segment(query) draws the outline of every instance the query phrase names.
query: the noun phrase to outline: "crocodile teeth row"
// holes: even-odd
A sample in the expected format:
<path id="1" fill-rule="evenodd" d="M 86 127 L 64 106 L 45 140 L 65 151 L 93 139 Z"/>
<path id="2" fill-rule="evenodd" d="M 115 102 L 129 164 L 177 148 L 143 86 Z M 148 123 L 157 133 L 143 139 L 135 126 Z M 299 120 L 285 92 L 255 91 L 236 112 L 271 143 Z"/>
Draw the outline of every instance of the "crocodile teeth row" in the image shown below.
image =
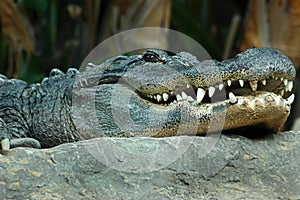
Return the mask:
<path id="1" fill-rule="evenodd" d="M 288 79 L 285 79 L 281 77 L 280 80 L 284 83 L 285 87 L 286 88 L 282 91 L 284 92 L 284 90 L 287 92 L 291 92 L 293 88 L 293 81 L 289 81 Z M 255 92 L 257 90 L 258 82 L 257 80 L 253 81 L 250 81 L 249 83 L 252 90 L 253 91 Z M 239 83 L 241 87 L 244 87 L 244 80 L 239 80 Z M 266 79 L 262 79 L 264 80 L 261 80 L 262 85 L 266 85 L 267 84 L 267 80 Z M 227 85 L 230 86 L 231 86 L 232 81 L 231 80 L 227 80 Z M 224 86 L 224 84 L 220 84 L 219 86 L 219 90 L 223 90 L 222 89 Z M 274 77 L 275 80 L 278 80 L 278 77 Z"/>
<path id="2" fill-rule="evenodd" d="M 169 98 L 169 94 L 165 93 L 164 92 L 161 96 L 160 94 L 154 95 L 150 95 L 150 94 L 146 96 L 149 98 L 157 100 L 159 102 L 163 101 L 162 100 L 166 102 Z"/>
<path id="3" fill-rule="evenodd" d="M 182 100 L 195 101 L 193 97 L 189 96 L 184 92 L 182 92 L 181 95 L 179 94 L 176 95 L 176 100 L 178 101 Z"/>
<path id="4" fill-rule="evenodd" d="M 282 97 L 283 96 L 285 91 L 287 92 L 291 92 L 293 88 L 293 81 L 290 81 L 281 77 L 280 80 L 284 83 L 285 87 L 285 88 L 280 91 L 279 93 Z M 163 101 L 167 102 L 169 98 L 169 94 L 164 92 L 161 96 L 161 94 L 151 95 L 147 95 L 149 98 L 157 100 L 159 102 Z M 176 100 L 178 101 L 183 100 L 194 101 L 193 97 L 189 96 L 184 92 L 180 93 L 182 94 L 176 94 Z M 205 89 L 199 88 L 198 87 L 197 92 L 196 100 L 199 104 L 202 101 L 206 93 Z M 257 89 L 258 85 L 258 81 L 256 80 L 254 81 L 250 81 L 249 84 L 251 88 L 254 93 Z M 211 97 L 214 95 L 216 89 L 213 85 L 208 88 L 208 96 Z M 234 94 L 231 91 L 229 94 L 229 101 L 232 103 L 236 103 L 237 99 Z M 220 91 L 224 88 L 224 85 L 225 84 L 221 83 L 217 86 Z M 240 87 L 244 87 L 244 80 L 239 80 Z M 261 81 L 262 85 L 266 85 L 267 83 L 266 79 L 262 80 Z M 227 86 L 231 86 L 232 82 L 231 80 L 227 80 Z M 188 88 L 192 87 L 189 83 L 185 86 Z M 295 99 L 290 99 L 289 102 L 293 101 Z M 277 78 L 279 77 L 274 77 L 275 80 L 279 79 Z M 171 90 L 171 95 L 174 94 L 173 90 L 172 92 Z"/>
<path id="5" fill-rule="evenodd" d="M 197 95 L 196 100 L 199 104 L 202 101 L 206 93 L 206 91 L 204 89 L 200 88 L 197 89 Z M 190 96 L 189 96 L 184 92 L 182 92 L 181 95 L 179 94 L 176 95 L 176 100 L 179 101 L 183 100 L 194 101 L 194 99 Z M 235 103 L 237 102 L 237 98 L 231 91 L 229 94 L 229 99 L 230 103 Z M 213 93 L 214 95 L 215 89 L 215 88 L 211 86 L 210 88 L 209 86 L 209 92 L 208 90 L 209 96 L 210 97 L 212 97 Z"/>

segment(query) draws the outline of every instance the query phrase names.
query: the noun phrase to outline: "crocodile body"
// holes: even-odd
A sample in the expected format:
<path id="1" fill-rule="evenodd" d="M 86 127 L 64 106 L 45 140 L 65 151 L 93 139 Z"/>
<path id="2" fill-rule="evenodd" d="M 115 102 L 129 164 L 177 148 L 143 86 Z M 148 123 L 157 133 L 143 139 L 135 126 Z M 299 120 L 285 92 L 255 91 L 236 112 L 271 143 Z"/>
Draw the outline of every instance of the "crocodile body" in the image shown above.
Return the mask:
<path id="1" fill-rule="evenodd" d="M 56 69 L 52 70 L 49 77 L 44 79 L 40 84 L 29 85 L 21 80 L 9 79 L 2 75 L 0 77 L 0 140 L 8 139 L 12 142 L 17 141 L 15 146 L 25 146 L 28 141 L 30 146 L 52 147 L 63 143 L 96 137 L 109 136 L 125 137 L 136 136 L 152 136 L 157 137 L 187 134 L 205 134 L 209 132 L 242 128 L 262 128 L 275 132 L 281 128 L 288 117 L 294 96 L 290 94 L 295 76 L 295 68 L 289 59 L 278 51 L 270 48 L 251 48 L 237 55 L 232 59 L 220 62 L 213 60 L 199 61 L 191 54 L 184 52 L 176 54 L 171 54 L 161 50 L 148 50 L 141 55 L 125 56 L 120 56 L 110 59 L 99 65 L 89 64 L 85 71 L 80 73 L 75 69 L 70 69 L 65 74 Z"/>

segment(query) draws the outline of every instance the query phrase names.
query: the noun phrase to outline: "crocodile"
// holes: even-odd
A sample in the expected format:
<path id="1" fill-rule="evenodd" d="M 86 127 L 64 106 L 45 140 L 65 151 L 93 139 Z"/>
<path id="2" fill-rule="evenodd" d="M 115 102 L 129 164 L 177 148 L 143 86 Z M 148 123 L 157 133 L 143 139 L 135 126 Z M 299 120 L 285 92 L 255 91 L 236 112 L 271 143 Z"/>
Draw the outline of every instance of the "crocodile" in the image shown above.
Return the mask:
<path id="1" fill-rule="evenodd" d="M 166 137 L 186 134 L 197 135 L 204 135 L 215 131 L 245 129 L 250 128 L 267 130 L 271 132 L 278 132 L 284 124 L 290 112 L 291 105 L 294 101 L 293 82 L 296 73 L 293 65 L 289 58 L 277 50 L 266 47 L 262 48 L 250 48 L 232 58 L 223 61 L 211 60 L 200 61 L 193 55 L 187 52 L 174 53 L 157 49 L 147 49 L 144 53 L 126 56 L 122 55 L 109 59 L 99 64 L 89 63 L 85 70 L 81 72 L 71 67 L 66 73 L 54 68 L 48 77 L 43 79 L 41 83 L 30 85 L 19 79 L 10 79 L 0 74 L 0 138 L 3 150 L 19 146 L 29 146 L 37 148 L 48 148 L 64 143 L 99 137 L 132 137 L 136 136 L 157 137 Z"/>

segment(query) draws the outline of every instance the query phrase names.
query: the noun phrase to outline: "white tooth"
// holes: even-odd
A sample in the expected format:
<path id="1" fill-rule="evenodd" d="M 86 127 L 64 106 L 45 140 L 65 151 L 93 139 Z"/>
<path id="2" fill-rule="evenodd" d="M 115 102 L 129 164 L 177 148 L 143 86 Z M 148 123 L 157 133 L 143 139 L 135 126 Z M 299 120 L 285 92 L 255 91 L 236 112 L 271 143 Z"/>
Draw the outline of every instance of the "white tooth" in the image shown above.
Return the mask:
<path id="1" fill-rule="evenodd" d="M 184 100 L 188 98 L 186 97 L 188 97 L 186 93 L 182 91 L 182 99 Z"/>
<path id="2" fill-rule="evenodd" d="M 227 85 L 230 86 L 231 86 L 231 80 L 227 80 Z"/>
<path id="3" fill-rule="evenodd" d="M 231 92 L 229 92 L 229 99 L 230 103 L 236 103 L 237 101 L 237 97 Z"/>
<path id="4" fill-rule="evenodd" d="M 261 81 L 263 85 L 266 85 L 266 79 L 265 79 Z"/>
<path id="5" fill-rule="evenodd" d="M 293 88 L 293 81 L 288 81 L 287 88 L 288 86 L 288 91 L 291 92 Z"/>
<path id="6" fill-rule="evenodd" d="M 224 86 L 225 85 L 221 83 L 220 85 L 219 83 L 219 90 L 222 90 Z"/>
<path id="7" fill-rule="evenodd" d="M 275 80 L 278 80 L 278 77 L 275 77 Z"/>
<path id="8" fill-rule="evenodd" d="M 172 91 L 169 93 L 174 94 L 174 91 L 170 90 Z"/>
<path id="9" fill-rule="evenodd" d="M 284 90 L 283 88 L 280 92 L 280 95 L 283 96 L 284 94 Z"/>
<path id="10" fill-rule="evenodd" d="M 244 81 L 243 80 L 239 80 L 240 86 L 243 87 L 244 85 Z"/>
<path id="11" fill-rule="evenodd" d="M 293 94 L 289 97 L 288 98 L 286 103 L 291 105 L 294 101 L 295 97 L 295 95 Z"/>
<path id="12" fill-rule="evenodd" d="M 3 151 L 9 151 L 10 147 L 10 143 L 8 138 L 3 139 L 0 143 L 0 147 L 1 146 Z"/>
<path id="13" fill-rule="evenodd" d="M 211 86 L 210 85 L 209 89 L 208 93 L 209 91 L 209 97 L 212 97 L 215 91 L 215 87 Z"/>
<path id="14" fill-rule="evenodd" d="M 157 99 L 156 95 L 153 95 L 153 97 L 156 101 Z"/>
<path id="15" fill-rule="evenodd" d="M 188 101 L 194 101 L 193 97 L 189 96 L 187 98 Z"/>
<path id="16" fill-rule="evenodd" d="M 205 95 L 205 91 L 206 92 L 204 89 L 200 88 L 198 88 L 197 91 L 197 102 L 200 103 L 203 99 Z"/>
<path id="17" fill-rule="evenodd" d="M 149 98 L 153 99 L 153 96 L 149 94 L 149 96 L 148 94 Z"/>
<path id="18" fill-rule="evenodd" d="M 166 93 L 162 93 L 164 94 L 162 96 L 164 101 L 167 101 L 169 97 L 170 96 Z"/>
<path id="19" fill-rule="evenodd" d="M 190 84 L 186 84 L 188 85 L 185 87 L 190 88 Z"/>
<path id="20" fill-rule="evenodd" d="M 157 94 L 157 100 L 159 103 L 162 99 L 162 96 L 159 94 Z"/>
<path id="21" fill-rule="evenodd" d="M 281 77 L 280 80 L 283 81 L 283 77 Z"/>
<path id="22" fill-rule="evenodd" d="M 250 85 L 253 92 L 254 90 L 254 93 L 257 89 L 257 81 L 250 81 Z"/>
<path id="23" fill-rule="evenodd" d="M 276 78 L 274 79 L 278 78 L 274 76 L 274 75 L 273 73 L 272 76 L 273 79 Z"/>
<path id="24" fill-rule="evenodd" d="M 285 92 L 288 92 L 288 86 L 285 86 Z"/>
<path id="25" fill-rule="evenodd" d="M 285 79 L 283 80 L 285 87 L 288 83 L 288 79 Z"/>
<path id="26" fill-rule="evenodd" d="M 183 99 L 182 98 L 180 94 L 176 94 L 176 98 L 178 102 L 179 101 Z"/>

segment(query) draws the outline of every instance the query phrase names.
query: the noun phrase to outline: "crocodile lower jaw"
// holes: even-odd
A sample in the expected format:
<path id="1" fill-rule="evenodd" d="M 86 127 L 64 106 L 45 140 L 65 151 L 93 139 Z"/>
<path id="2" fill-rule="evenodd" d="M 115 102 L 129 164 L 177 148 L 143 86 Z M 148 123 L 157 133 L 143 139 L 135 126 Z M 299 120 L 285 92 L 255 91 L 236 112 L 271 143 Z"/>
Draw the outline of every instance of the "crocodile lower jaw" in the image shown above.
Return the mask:
<path id="1" fill-rule="evenodd" d="M 194 132 L 182 133 L 186 135 L 194 134 L 201 135 L 213 132 L 238 130 L 242 129 L 243 131 L 255 129 L 257 130 L 261 129 L 268 130 L 263 133 L 271 132 L 278 132 L 282 129 L 290 113 L 291 105 L 294 99 L 294 93 L 289 98 L 285 99 L 281 96 L 270 92 L 258 92 L 253 95 L 243 96 L 236 96 L 234 104 L 231 99 L 225 100 L 220 102 L 200 104 L 186 100 L 181 100 L 169 106 L 165 106 L 155 105 L 162 109 L 171 110 L 180 107 L 183 116 L 188 116 L 189 122 L 187 126 L 189 131 L 191 129 L 196 130 L 196 128 L 192 128 L 189 126 L 197 126 L 197 132 L 193 133 Z M 204 113 L 208 114 L 209 118 L 210 119 L 204 120 L 198 117 Z M 166 136 L 166 133 L 154 135 L 160 137 Z M 262 133 L 256 132 L 254 134 L 262 135 Z M 177 132 L 177 136 L 182 134 Z"/>
<path id="2" fill-rule="evenodd" d="M 295 95 L 293 94 L 285 100 L 282 96 L 273 93 L 267 92 L 259 92 L 254 95 L 242 96 L 236 96 L 236 102 L 233 104 L 231 99 L 227 100 L 222 103 L 232 104 L 227 107 L 223 130 L 227 130 L 238 129 L 242 127 L 256 127 L 261 128 L 268 129 L 275 132 L 279 131 L 284 125 L 290 112 L 291 106 L 294 100 Z M 213 109 L 218 104 L 212 104 L 210 109 Z M 211 127 L 209 128 L 213 130 L 215 128 Z"/>

